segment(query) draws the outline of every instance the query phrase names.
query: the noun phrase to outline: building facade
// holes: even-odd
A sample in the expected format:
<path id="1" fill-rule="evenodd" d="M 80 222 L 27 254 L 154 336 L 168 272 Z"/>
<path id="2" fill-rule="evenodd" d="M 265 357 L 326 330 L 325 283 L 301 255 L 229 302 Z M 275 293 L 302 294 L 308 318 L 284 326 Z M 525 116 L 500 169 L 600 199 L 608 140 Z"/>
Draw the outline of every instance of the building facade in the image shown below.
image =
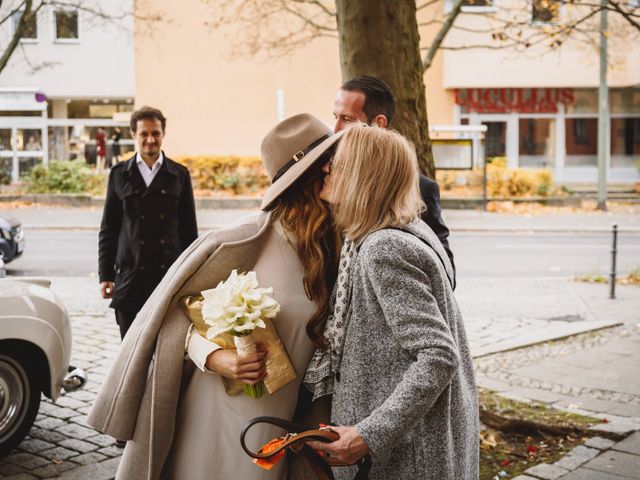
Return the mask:
<path id="1" fill-rule="evenodd" d="M 80 2 L 69 2 L 69 7 L 59 4 L 42 8 L 30 22 L 6 68 L 0 74 L 0 169 L 16 181 L 38 163 L 47 164 L 50 160 L 83 159 L 93 164 L 96 160 L 95 136 L 100 126 L 105 129 L 108 140 L 107 151 L 110 157 L 115 127 L 120 128 L 122 134 L 121 151 L 133 149 L 128 130 L 129 113 L 133 108 L 135 91 L 132 0 L 111 0 L 105 3 L 94 0 L 84 0 Z M 21 14 L 18 10 L 10 20 L 0 25 L 0 38 L 5 46 L 12 37 Z M 19 2 L 5 1 L 0 8 L 3 16 L 15 9 Z"/>

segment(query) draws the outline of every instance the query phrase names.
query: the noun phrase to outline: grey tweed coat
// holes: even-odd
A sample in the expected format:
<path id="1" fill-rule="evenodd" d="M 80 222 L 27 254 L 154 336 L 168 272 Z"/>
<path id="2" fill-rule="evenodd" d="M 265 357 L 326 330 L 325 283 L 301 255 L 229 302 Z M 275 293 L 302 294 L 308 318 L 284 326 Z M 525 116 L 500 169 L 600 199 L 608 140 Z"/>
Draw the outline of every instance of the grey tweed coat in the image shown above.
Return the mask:
<path id="1" fill-rule="evenodd" d="M 361 243 L 351 265 L 351 300 L 343 353 L 332 402 L 332 423 L 339 425 L 354 425 L 369 446 L 373 461 L 370 480 L 473 480 L 479 477 L 479 432 L 477 395 L 471 356 L 460 311 L 452 291 L 453 268 L 438 239 L 425 223 L 421 221 L 400 229 L 384 229 L 368 235 Z M 353 479 L 353 467 L 333 468 L 337 479 Z"/>

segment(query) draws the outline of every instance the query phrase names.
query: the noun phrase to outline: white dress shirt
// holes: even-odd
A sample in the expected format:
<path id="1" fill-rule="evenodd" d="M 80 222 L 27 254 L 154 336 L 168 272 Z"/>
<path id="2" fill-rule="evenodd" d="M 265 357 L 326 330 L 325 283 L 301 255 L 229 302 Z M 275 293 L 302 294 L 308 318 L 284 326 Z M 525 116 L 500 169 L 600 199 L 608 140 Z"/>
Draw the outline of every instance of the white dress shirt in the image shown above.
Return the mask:
<path id="1" fill-rule="evenodd" d="M 146 164 L 139 153 L 136 154 L 136 161 L 138 169 L 147 187 L 150 185 L 157 174 L 164 160 L 162 151 L 161 151 L 158 159 L 154 163 L 151 168 Z"/>

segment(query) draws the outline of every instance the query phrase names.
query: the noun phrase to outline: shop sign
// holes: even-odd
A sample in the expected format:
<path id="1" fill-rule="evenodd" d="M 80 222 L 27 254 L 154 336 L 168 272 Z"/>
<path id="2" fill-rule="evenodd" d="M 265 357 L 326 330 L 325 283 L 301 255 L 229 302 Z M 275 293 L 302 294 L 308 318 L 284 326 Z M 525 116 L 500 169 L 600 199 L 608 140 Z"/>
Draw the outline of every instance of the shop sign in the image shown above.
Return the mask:
<path id="1" fill-rule="evenodd" d="M 556 89 L 546 88 L 528 88 L 522 89 L 500 88 L 492 88 L 486 89 L 478 88 L 476 89 L 455 89 L 454 92 L 456 104 L 464 108 L 469 112 L 486 113 L 557 113 L 559 104 L 569 105 L 574 103 L 575 99 L 573 89 L 569 88 Z"/>

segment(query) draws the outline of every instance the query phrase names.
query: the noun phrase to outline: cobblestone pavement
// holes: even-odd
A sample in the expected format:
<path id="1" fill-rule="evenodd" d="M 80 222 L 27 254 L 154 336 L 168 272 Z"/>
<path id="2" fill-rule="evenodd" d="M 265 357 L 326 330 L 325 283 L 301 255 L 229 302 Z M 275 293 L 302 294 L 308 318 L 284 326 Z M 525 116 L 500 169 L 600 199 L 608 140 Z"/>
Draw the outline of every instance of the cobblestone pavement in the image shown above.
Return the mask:
<path id="1" fill-rule="evenodd" d="M 504 352 L 475 360 L 478 384 L 511 397 L 542 401 L 556 407 L 593 412 L 613 418 L 620 417 L 640 418 L 640 313 L 640 290 L 636 287 L 618 288 L 618 299 L 612 301 L 607 299 L 590 303 L 594 315 L 614 317 L 622 324 L 618 327 L 594 332 L 513 351 Z M 580 286 L 584 296 L 602 295 L 602 289 L 592 285 Z"/>
<path id="2" fill-rule="evenodd" d="M 517 476 L 514 480 L 611 480 L 640 479 L 640 432 L 636 432 L 622 441 L 618 442 L 599 437 L 593 437 L 586 441 L 584 445 L 578 446 L 567 455 L 553 464 L 540 464 L 529 469 L 522 475 Z"/>
<path id="3" fill-rule="evenodd" d="M 118 331 L 107 301 L 98 298 L 96 278 L 55 278 L 51 287 L 63 298 L 71 314 L 74 339 L 71 363 L 87 370 L 89 381 L 85 389 L 60 398 L 55 405 L 44 398 L 34 427 L 30 434 L 15 452 L 0 462 L 0 476 L 21 480 L 47 478 L 107 480 L 113 477 L 122 451 L 115 447 L 111 438 L 97 433 L 85 425 L 85 417 L 119 347 Z M 457 295 L 465 316 L 470 339 L 475 356 L 502 349 L 515 347 L 591 329 L 597 327 L 607 312 L 617 312 L 617 318 L 629 311 L 637 297 L 635 293 L 615 308 L 594 301 L 581 289 L 562 280 L 536 282 L 525 279 L 496 280 L 490 279 L 461 279 Z M 553 380 L 539 380 L 515 371 L 544 360 L 603 345 L 613 338 L 635 343 L 639 330 L 629 321 L 625 326 L 520 350 L 477 358 L 479 380 L 482 386 L 495 387 L 507 394 L 529 394 L 529 398 L 541 400 L 563 396 L 575 403 L 587 399 L 615 402 L 616 406 L 639 405 L 638 393 L 618 388 L 610 390 L 587 385 L 580 386 L 580 390 L 563 390 L 564 384 L 556 385 Z M 573 364 L 554 361 L 540 369 L 545 371 L 563 370 Z M 635 344 L 628 344 L 629 360 L 634 360 L 639 350 Z M 605 290 L 601 285 L 597 295 Z M 628 372 L 634 369 L 630 363 Z"/>

